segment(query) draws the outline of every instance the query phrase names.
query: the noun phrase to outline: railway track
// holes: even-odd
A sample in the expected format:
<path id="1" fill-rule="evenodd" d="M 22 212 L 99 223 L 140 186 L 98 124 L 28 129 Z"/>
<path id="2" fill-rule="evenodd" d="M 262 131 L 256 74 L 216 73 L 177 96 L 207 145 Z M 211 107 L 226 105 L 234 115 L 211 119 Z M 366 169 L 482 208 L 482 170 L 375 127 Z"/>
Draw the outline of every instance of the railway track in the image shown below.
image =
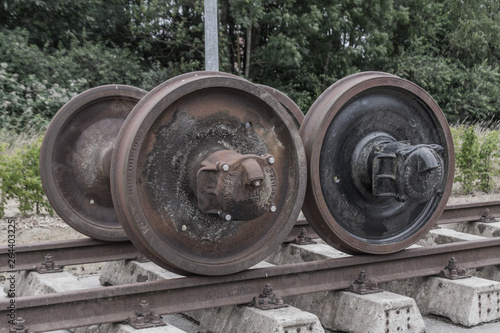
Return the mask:
<path id="1" fill-rule="evenodd" d="M 287 297 L 348 288 L 360 271 L 365 271 L 379 283 L 436 275 L 440 273 L 452 257 L 458 258 L 461 268 L 470 269 L 500 265 L 500 238 L 486 238 L 441 245 L 418 247 L 387 255 L 357 255 L 252 269 L 230 275 L 216 276 L 194 276 L 93 289 L 44 295 L 23 296 L 15 298 L 16 312 L 27 320 L 26 326 L 30 331 L 39 332 L 93 325 L 108 322 L 118 322 L 127 320 L 142 300 L 147 300 L 152 311 L 159 314 L 168 314 L 224 306 L 250 303 L 254 297 L 260 293 L 266 284 L 270 284 L 277 295 Z M 21 245 L 16 246 L 16 270 L 33 270 L 49 253 L 57 265 L 72 265 L 103 261 L 136 259 L 139 253 L 130 242 L 109 243 L 90 239 Z M 442 225 L 457 225 L 485 219 L 484 215 L 500 216 L 500 201 L 454 205 L 447 206 L 438 223 Z M 11 299 L 0 299 L 0 315 L 6 319 Z M 7 262 L 8 247 L 1 247 L 0 251 L 2 265 Z M 82 315 L 82 309 L 97 309 L 94 316 Z M 302 229 L 306 225 L 304 221 L 298 221 L 295 229 Z M 0 332 L 9 332 L 10 327 L 1 325 Z M 0 272 L 10 272 L 9 267 L 1 265 Z"/>

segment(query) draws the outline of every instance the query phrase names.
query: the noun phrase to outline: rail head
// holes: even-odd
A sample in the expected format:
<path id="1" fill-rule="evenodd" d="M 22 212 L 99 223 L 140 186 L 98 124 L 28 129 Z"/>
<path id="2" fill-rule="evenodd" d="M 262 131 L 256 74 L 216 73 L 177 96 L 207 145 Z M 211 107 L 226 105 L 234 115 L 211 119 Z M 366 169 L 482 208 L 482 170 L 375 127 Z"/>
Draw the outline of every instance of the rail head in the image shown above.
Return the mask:
<path id="1" fill-rule="evenodd" d="M 30 330 L 39 332 L 125 320 L 133 313 L 142 300 L 146 300 L 154 312 L 160 314 L 174 313 L 230 305 L 249 303 L 262 289 L 265 284 L 271 284 L 275 293 L 283 297 L 347 288 L 363 269 L 373 280 L 380 283 L 400 279 L 436 275 L 445 267 L 451 257 L 457 258 L 462 268 L 474 268 L 500 264 L 500 238 L 478 240 L 410 249 L 383 256 L 364 255 L 253 269 L 230 275 L 213 277 L 195 276 L 173 279 L 46 295 L 21 297 L 15 299 L 17 313 L 24 318 L 29 318 L 28 326 Z M 11 299 L 0 300 L 0 317 L 5 318 L 8 314 Z M 8 328 L 1 327 L 0 333 L 8 333 Z"/>

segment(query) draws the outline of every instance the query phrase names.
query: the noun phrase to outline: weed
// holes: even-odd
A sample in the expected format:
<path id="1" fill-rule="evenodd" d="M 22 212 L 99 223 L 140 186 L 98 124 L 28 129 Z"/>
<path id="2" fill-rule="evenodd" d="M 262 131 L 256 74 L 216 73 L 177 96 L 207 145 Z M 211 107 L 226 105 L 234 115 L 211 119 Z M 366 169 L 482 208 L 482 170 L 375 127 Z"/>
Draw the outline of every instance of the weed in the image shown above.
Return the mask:
<path id="1" fill-rule="evenodd" d="M 498 172 L 495 161 L 498 156 L 498 147 L 500 143 L 500 139 L 498 130 L 489 130 L 480 124 L 478 125 L 463 125 L 452 128 L 452 135 L 454 140 L 456 155 L 456 174 L 455 181 L 460 183 L 464 194 L 472 194 L 476 189 L 485 192 L 490 192 L 493 188 L 495 184 L 494 177 Z"/>

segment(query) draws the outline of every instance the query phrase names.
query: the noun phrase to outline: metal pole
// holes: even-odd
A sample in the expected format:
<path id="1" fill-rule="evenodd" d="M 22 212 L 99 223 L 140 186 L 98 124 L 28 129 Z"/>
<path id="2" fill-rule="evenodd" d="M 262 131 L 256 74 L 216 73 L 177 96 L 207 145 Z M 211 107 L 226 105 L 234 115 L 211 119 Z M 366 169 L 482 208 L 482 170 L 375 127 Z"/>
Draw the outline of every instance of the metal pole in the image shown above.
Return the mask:
<path id="1" fill-rule="evenodd" d="M 217 0 L 204 0 L 205 24 L 205 70 L 210 71 L 219 71 L 218 45 L 218 35 Z"/>

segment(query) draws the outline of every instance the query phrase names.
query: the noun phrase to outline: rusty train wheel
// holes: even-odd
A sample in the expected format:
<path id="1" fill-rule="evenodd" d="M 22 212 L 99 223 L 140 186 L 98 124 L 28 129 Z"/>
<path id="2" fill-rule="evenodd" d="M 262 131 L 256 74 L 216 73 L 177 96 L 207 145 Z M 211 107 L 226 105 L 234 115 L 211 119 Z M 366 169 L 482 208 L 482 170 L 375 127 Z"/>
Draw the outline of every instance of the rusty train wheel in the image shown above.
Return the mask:
<path id="1" fill-rule="evenodd" d="M 125 230 L 136 247 L 154 262 L 171 271 L 183 274 L 223 275 L 243 270 L 259 262 L 275 250 L 291 230 L 300 211 L 306 184 L 305 155 L 300 137 L 292 118 L 276 99 L 250 82 L 229 74 L 210 72 L 197 72 L 182 75 L 165 82 L 153 90 L 138 103 L 121 129 L 112 160 L 112 167 L 115 172 L 111 178 L 113 198 L 117 213 Z"/>
<path id="2" fill-rule="evenodd" d="M 109 175 L 112 151 L 116 138 L 123 123 L 130 112 L 140 99 L 147 93 L 143 90 L 125 85 L 109 85 L 90 89 L 76 96 L 63 106 L 54 117 L 47 130 L 42 143 L 40 156 L 40 173 L 44 190 L 51 204 L 62 219 L 72 227 L 83 234 L 100 240 L 117 241 L 126 240 L 127 237 L 116 215 L 112 204 Z"/>
<path id="3" fill-rule="evenodd" d="M 300 130 L 308 161 L 308 185 L 303 211 L 307 219 L 316 232 L 329 244 L 348 253 L 362 252 L 376 254 L 392 253 L 404 249 L 417 241 L 432 228 L 443 210 L 451 192 L 454 170 L 454 152 L 451 134 L 443 113 L 433 99 L 423 90 L 413 83 L 389 74 L 377 72 L 366 72 L 352 75 L 339 81 L 326 90 L 311 107 Z"/>
<path id="4" fill-rule="evenodd" d="M 276 89 L 266 85 L 259 84 L 258 86 L 263 89 L 270 94 L 280 102 L 282 106 L 286 109 L 289 114 L 293 116 L 296 125 L 299 130 L 304 118 L 304 114 L 294 101 L 282 92 Z"/>

